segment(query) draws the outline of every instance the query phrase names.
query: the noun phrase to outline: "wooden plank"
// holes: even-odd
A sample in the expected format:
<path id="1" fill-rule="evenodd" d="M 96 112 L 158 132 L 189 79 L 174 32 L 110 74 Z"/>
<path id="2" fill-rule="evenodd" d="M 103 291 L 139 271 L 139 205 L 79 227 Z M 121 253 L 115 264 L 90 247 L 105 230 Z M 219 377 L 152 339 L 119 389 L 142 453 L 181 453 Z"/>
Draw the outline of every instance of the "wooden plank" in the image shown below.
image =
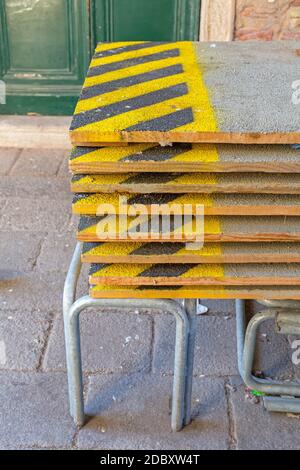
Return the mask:
<path id="1" fill-rule="evenodd" d="M 300 243 L 236 243 L 207 243 L 201 248 L 191 250 L 185 243 L 151 243 L 127 242 L 123 243 L 111 242 L 100 243 L 92 242 L 83 244 L 81 260 L 85 263 L 132 263 L 139 264 L 156 263 L 173 264 L 188 263 L 192 264 L 209 263 L 240 263 L 244 264 L 251 263 L 300 263 Z"/>
<path id="2" fill-rule="evenodd" d="M 131 144 L 126 147 L 94 148 L 90 147 L 76 147 L 72 150 L 69 161 L 69 168 L 75 174 L 121 173 L 132 172 L 238 172 L 295 173 L 300 173 L 300 150 L 295 149 L 288 145 L 254 145 L 250 146 L 242 145 L 218 144 L 220 145 L 206 144 L 175 143 L 171 146 L 163 146 L 149 143 L 147 144 Z"/>
<path id="3" fill-rule="evenodd" d="M 114 174 L 74 175 L 71 184 L 71 190 L 75 193 L 126 193 L 130 194 L 169 193 L 175 194 L 190 193 L 200 193 L 204 194 L 221 193 L 284 194 L 300 194 L 300 174 L 278 174 L 248 173 L 229 174 L 215 173 L 118 173 Z"/>
<path id="4" fill-rule="evenodd" d="M 300 74 L 299 43 L 290 41 L 261 43 L 259 49 L 256 42 L 210 43 L 198 42 L 154 43 L 148 42 L 99 44 L 96 48 L 72 122 L 70 132 L 72 142 L 78 145 L 100 146 L 102 142 L 162 142 L 263 143 L 296 143 L 300 141 L 299 123 L 300 109 L 293 85 Z"/>
<path id="5" fill-rule="evenodd" d="M 72 206 L 73 213 L 79 215 L 96 215 L 105 203 L 107 213 L 118 214 L 126 214 L 128 209 L 132 210 L 140 204 L 144 205 L 149 212 L 153 206 L 162 205 L 166 205 L 171 209 L 174 203 L 185 205 L 185 213 L 195 214 L 196 206 L 200 204 L 204 205 L 204 214 L 216 216 L 222 215 L 257 216 L 281 215 L 300 216 L 300 199 L 299 195 L 295 195 L 241 194 L 148 194 L 144 195 L 140 194 L 134 194 L 126 196 L 126 204 L 120 200 L 120 194 L 75 194 Z"/>
<path id="6" fill-rule="evenodd" d="M 105 285 L 136 286 L 183 286 L 192 285 L 197 286 L 212 285 L 229 286 L 227 285 L 248 286 L 259 286 L 300 285 L 300 264 L 293 263 L 277 265 L 273 263 L 269 264 L 187 264 L 163 264 L 92 264 L 90 267 L 89 284 L 94 285 L 101 284 Z"/>
<path id="7" fill-rule="evenodd" d="M 105 217 L 91 217 L 85 216 L 80 218 L 77 234 L 78 240 L 85 242 L 97 242 L 118 241 L 123 243 L 131 241 L 146 242 L 189 242 L 196 240 L 199 233 L 195 225 L 187 224 L 183 226 L 181 221 L 177 221 L 171 220 L 171 228 L 169 232 L 158 232 L 155 227 L 151 229 L 151 225 L 146 217 L 138 220 L 131 218 L 120 221 L 117 217 L 115 226 L 114 218 L 108 219 Z M 300 241 L 300 226 L 298 217 L 275 217 L 271 216 L 267 217 L 213 217 L 209 216 L 204 218 L 204 242 L 274 242 L 293 242 Z M 112 230 L 110 226 L 110 233 L 106 232 L 109 222 L 112 221 Z M 129 224 L 128 231 L 124 226 L 124 222 Z"/>
<path id="8" fill-rule="evenodd" d="M 90 287 L 90 296 L 93 298 L 175 298 L 183 299 L 181 298 L 230 299 L 283 300 L 300 300 L 300 288 L 295 286 L 286 286 L 266 287 L 262 286 L 258 287 L 248 287 L 212 286 L 186 286 L 182 287 L 178 286 L 171 286 L 165 287 L 159 286 L 155 287 L 151 286 L 140 286 L 136 287 L 128 286 L 116 286 L 98 285 Z"/>

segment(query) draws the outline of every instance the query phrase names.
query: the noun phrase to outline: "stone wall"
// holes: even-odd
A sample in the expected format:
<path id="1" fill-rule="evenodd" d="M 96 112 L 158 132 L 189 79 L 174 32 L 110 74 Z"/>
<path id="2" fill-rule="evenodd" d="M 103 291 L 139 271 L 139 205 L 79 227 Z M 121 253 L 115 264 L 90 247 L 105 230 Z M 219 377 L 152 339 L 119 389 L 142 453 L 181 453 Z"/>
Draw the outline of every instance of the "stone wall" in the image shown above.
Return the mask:
<path id="1" fill-rule="evenodd" d="M 284 39 L 291 40 L 293 39 L 300 40 L 300 0 L 236 0 L 236 13 L 234 37 L 235 40 L 273 40 Z"/>

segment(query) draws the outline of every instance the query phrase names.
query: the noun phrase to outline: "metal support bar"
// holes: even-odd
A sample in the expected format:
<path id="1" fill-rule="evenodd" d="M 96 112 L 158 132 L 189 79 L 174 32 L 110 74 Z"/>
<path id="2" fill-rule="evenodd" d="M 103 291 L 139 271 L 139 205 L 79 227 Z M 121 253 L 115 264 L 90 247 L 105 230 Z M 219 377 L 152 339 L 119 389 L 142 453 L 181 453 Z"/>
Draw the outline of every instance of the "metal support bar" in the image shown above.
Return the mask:
<path id="1" fill-rule="evenodd" d="M 184 302 L 185 309 L 188 316 L 189 322 L 189 337 L 188 341 L 187 364 L 186 376 L 185 407 L 185 417 L 184 424 L 187 425 L 190 423 L 191 419 L 192 386 L 193 378 L 194 356 L 196 333 L 197 304 L 197 299 L 186 299 Z"/>
<path id="2" fill-rule="evenodd" d="M 245 317 L 245 301 L 237 300 L 236 305 L 237 337 L 238 367 L 240 375 L 247 386 L 258 391 L 272 395 L 264 398 L 264 402 L 267 409 L 271 411 L 283 411 L 300 412 L 299 400 L 293 397 L 300 397 L 300 384 L 294 383 L 286 383 L 258 378 L 252 375 L 252 371 L 254 360 L 257 331 L 261 323 L 271 318 L 275 321 L 278 319 L 281 325 L 289 312 L 295 320 L 295 308 L 299 308 L 299 303 L 283 301 L 283 308 L 280 301 L 261 301 L 259 302 L 271 307 L 254 315 L 250 321 L 246 330 L 245 326 L 246 322 Z M 299 322 L 300 320 L 300 309 L 299 311 Z M 284 397 L 279 396 L 284 394 Z"/>
<path id="3" fill-rule="evenodd" d="M 76 424 L 83 425 L 85 420 L 83 394 L 82 369 L 80 342 L 80 328 L 79 317 L 82 310 L 88 307 L 115 308 L 144 308 L 167 311 L 175 316 L 176 322 L 176 335 L 173 390 L 171 425 L 173 431 L 179 431 L 187 420 L 186 415 L 187 403 L 190 415 L 190 404 L 191 382 L 188 373 L 192 373 L 193 351 L 193 345 L 188 350 L 189 332 L 189 315 L 193 315 L 193 306 L 188 303 L 189 314 L 185 311 L 184 307 L 174 300 L 136 299 L 94 299 L 88 296 L 82 297 L 75 301 L 76 286 L 81 266 L 81 247 L 78 243 L 74 252 L 65 283 L 63 305 L 67 364 L 70 408 L 70 412 Z M 186 395 L 186 387 L 188 392 Z"/>

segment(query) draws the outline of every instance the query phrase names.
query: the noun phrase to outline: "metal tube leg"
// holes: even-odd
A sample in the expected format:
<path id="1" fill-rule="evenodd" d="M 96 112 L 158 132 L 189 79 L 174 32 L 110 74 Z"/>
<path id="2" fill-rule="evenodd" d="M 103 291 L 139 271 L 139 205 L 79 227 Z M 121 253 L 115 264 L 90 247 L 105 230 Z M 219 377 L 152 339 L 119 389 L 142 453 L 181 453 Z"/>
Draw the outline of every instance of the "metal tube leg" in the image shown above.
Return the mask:
<path id="1" fill-rule="evenodd" d="M 241 377 L 244 378 L 243 360 L 244 348 L 244 343 L 246 326 L 245 309 L 245 300 L 238 299 L 236 302 L 236 328 L 237 348 L 238 370 Z"/>
<path id="2" fill-rule="evenodd" d="M 184 303 L 186 311 L 189 321 L 189 331 L 188 342 L 187 357 L 186 374 L 185 397 L 185 407 L 184 424 L 186 425 L 190 423 L 191 419 L 191 412 L 192 392 L 193 374 L 194 360 L 194 356 L 196 332 L 197 299 L 186 299 Z"/>
<path id="3" fill-rule="evenodd" d="M 85 301 L 88 302 L 90 301 L 89 295 L 81 298 L 71 306 L 64 316 L 66 353 L 68 380 L 70 411 L 71 415 L 77 425 L 82 426 L 85 420 L 84 409 L 82 370 L 81 355 L 80 338 L 80 330 L 79 315 L 85 306 Z"/>

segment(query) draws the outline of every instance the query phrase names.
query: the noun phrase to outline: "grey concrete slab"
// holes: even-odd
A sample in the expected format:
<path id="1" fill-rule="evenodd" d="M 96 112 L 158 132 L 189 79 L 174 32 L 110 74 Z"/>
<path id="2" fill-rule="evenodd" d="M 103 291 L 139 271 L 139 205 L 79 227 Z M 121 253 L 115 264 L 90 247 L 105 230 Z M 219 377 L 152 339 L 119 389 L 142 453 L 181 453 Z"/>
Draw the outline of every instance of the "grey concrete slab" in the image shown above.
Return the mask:
<path id="1" fill-rule="evenodd" d="M 81 338 L 83 365 L 84 371 L 97 372 L 123 372 L 144 370 L 149 371 L 151 363 L 152 324 L 151 317 L 143 315 L 138 315 L 131 311 L 120 312 L 115 310 L 104 311 L 100 312 L 95 310 L 89 309 L 81 313 Z M 58 315 L 53 326 L 43 364 L 45 370 L 65 370 L 65 352 L 62 315 Z"/>
<path id="2" fill-rule="evenodd" d="M 27 370 L 35 370 L 39 365 L 41 356 L 43 351 L 53 315 L 49 312 L 38 310 L 28 310 L 24 309 L 12 310 L 0 306 L 0 369 Z"/>
<path id="3" fill-rule="evenodd" d="M 201 299 L 200 302 L 207 307 L 208 307 L 210 313 L 219 314 L 223 314 L 226 316 L 233 314 L 235 311 L 235 302 L 232 300 L 221 300 L 205 299 Z"/>
<path id="4" fill-rule="evenodd" d="M 71 447 L 76 429 L 69 415 L 67 395 L 67 380 L 65 374 L 18 373 L 0 373 L 0 398 L 1 402 L 0 425 L 0 449 L 9 449 L 27 448 L 35 446 L 44 447 Z"/>
<path id="5" fill-rule="evenodd" d="M 91 376 L 88 390 L 86 412 L 94 417 L 80 430 L 78 438 L 78 447 L 84 449 L 156 449 L 173 450 L 226 449 L 228 445 L 228 422 L 223 380 L 196 379 L 194 383 L 193 404 L 193 422 L 180 433 L 172 433 L 170 429 L 170 408 L 172 381 L 171 377 L 157 377 L 152 375 L 132 374 L 128 376 Z"/>
<path id="6" fill-rule="evenodd" d="M 71 208 L 70 199 L 60 199 L 59 202 L 57 200 L 42 196 L 39 198 L 9 198 L 8 202 L 2 211 L 2 215 L 0 221 L 0 230 L 14 231 L 24 231 L 61 232 L 71 229 L 69 225 Z"/>
<path id="7" fill-rule="evenodd" d="M 20 149 L 16 148 L 7 148 L 3 147 L 5 148 L 0 148 L 0 175 L 7 175 L 13 166 L 17 159 L 21 151 Z"/>
<path id="8" fill-rule="evenodd" d="M 9 278 L 11 277 L 11 273 L 15 273 L 23 271 L 26 272 L 32 270 L 36 262 L 45 237 L 45 233 L 33 233 L 27 232 L 27 233 L 15 231 L 9 232 L 0 232 L 0 244 L 1 248 L 0 253 L 0 279 L 6 278 L 7 273 Z"/>
<path id="9" fill-rule="evenodd" d="M 233 318 L 226 318 L 219 316 L 201 315 L 197 320 L 197 329 L 194 374 L 207 376 L 216 375 L 223 376 L 237 374 L 236 346 L 235 331 L 235 323 Z M 173 319 L 170 315 L 165 314 L 155 317 L 154 355 L 153 364 L 155 372 L 164 373 L 169 373 L 173 372 L 174 345 L 175 337 L 175 325 Z"/>
<path id="10" fill-rule="evenodd" d="M 41 251 L 37 263 L 37 269 L 42 272 L 49 271 L 67 271 L 70 263 L 73 252 L 75 248 L 76 242 L 76 235 L 74 230 L 69 232 L 61 233 L 52 233 L 47 235 L 41 248 Z"/>
<path id="11" fill-rule="evenodd" d="M 265 376 L 275 379 L 288 379 L 294 376 L 295 372 L 292 360 L 292 354 L 293 352 L 288 341 L 288 336 L 280 334 L 278 334 L 275 330 L 274 320 L 268 320 L 259 327 L 257 338 L 255 359 L 254 364 L 254 370 L 258 371 L 262 371 Z M 253 301 L 251 302 L 247 301 L 246 306 L 247 317 L 248 322 L 252 316 L 266 308 L 257 302 Z"/>
<path id="12" fill-rule="evenodd" d="M 232 403 L 234 418 L 234 430 L 237 442 L 237 448 L 244 450 L 282 450 L 286 449 L 293 450 L 300 450 L 300 419 L 294 416 L 278 413 L 269 413 L 263 407 L 262 402 L 255 404 L 250 400 L 245 397 L 245 389 L 239 378 L 233 378 L 232 381 L 233 390 L 230 392 Z"/>
<path id="13" fill-rule="evenodd" d="M 29 310 L 33 308 L 39 308 L 42 310 L 62 310 L 62 295 L 65 276 L 65 273 L 58 272 L 52 273 L 42 273 L 18 273 L 9 279 L 5 280 L 3 279 L 0 284 L 0 306 L 12 309 Z M 88 288 L 86 278 L 82 284 L 85 288 L 85 293 L 87 293 Z"/>
<path id="14" fill-rule="evenodd" d="M 49 198 L 57 201 L 70 199 L 70 185 L 69 178 L 44 176 L 8 175 L 8 176 L 1 176 L 0 197 L 13 198 L 39 198 L 47 196 Z"/>
<path id="15" fill-rule="evenodd" d="M 56 175 L 59 169 L 63 159 L 68 153 L 62 150 L 48 149 L 23 149 L 20 155 L 11 172 L 12 175 L 42 176 L 51 176 Z"/>

